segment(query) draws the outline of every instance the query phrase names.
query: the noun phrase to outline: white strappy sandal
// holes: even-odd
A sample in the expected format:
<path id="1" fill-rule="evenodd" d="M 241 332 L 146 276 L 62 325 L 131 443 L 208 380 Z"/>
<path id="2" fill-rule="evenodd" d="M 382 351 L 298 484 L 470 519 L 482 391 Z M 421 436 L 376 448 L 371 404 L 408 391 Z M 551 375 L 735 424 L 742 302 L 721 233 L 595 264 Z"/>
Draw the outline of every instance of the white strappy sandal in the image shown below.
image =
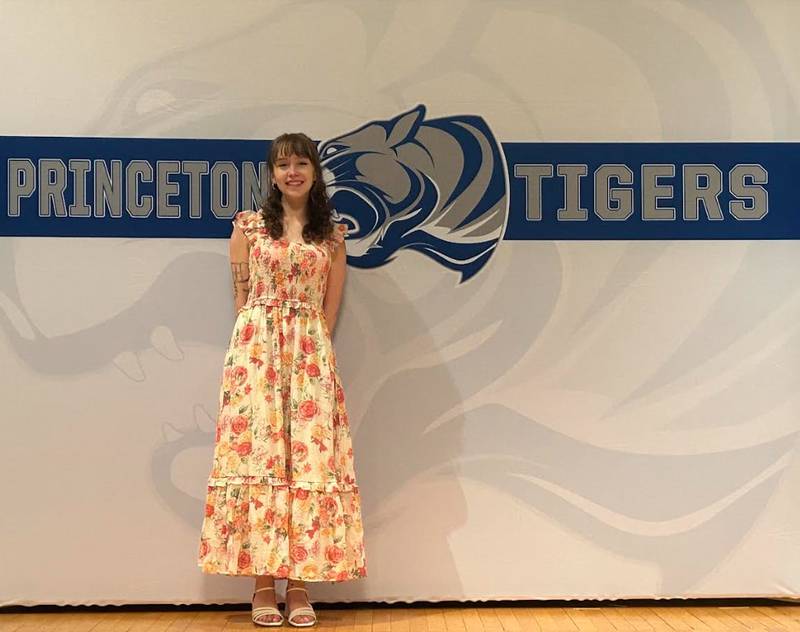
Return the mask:
<path id="1" fill-rule="evenodd" d="M 288 592 L 293 591 L 302 591 L 308 594 L 306 589 L 301 587 L 291 587 L 286 589 L 287 595 L 287 602 L 286 607 L 287 611 L 286 616 L 286 620 L 294 627 L 312 627 L 317 623 L 316 612 L 309 606 L 303 606 L 296 608 L 290 612 L 288 609 Z M 312 617 L 312 620 L 300 623 L 293 620 L 299 616 L 305 616 Z"/>
<path id="2" fill-rule="evenodd" d="M 264 606 L 260 607 L 253 607 L 251 615 L 252 621 L 255 625 L 266 627 L 278 627 L 283 624 L 284 618 L 280 611 L 276 607 L 270 606 Z M 253 596 L 257 593 L 268 590 L 275 591 L 274 587 L 263 587 L 255 590 Z M 271 616 L 276 616 L 280 618 L 274 621 L 266 620 L 260 620 Z"/>

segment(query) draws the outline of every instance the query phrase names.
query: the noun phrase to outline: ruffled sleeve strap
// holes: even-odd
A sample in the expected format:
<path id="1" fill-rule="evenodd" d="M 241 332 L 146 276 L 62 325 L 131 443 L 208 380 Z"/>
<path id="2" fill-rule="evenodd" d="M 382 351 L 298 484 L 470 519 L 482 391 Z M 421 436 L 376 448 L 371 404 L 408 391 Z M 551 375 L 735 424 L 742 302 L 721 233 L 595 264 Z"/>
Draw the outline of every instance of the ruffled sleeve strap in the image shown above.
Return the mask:
<path id="1" fill-rule="evenodd" d="M 257 228 L 258 220 L 258 213 L 253 211 L 240 211 L 234 217 L 232 223 L 244 233 L 247 238 L 251 246 L 254 242 L 258 232 Z"/>
<path id="2" fill-rule="evenodd" d="M 347 236 L 347 226 L 342 223 L 334 223 L 333 228 L 333 232 L 331 237 L 329 241 L 330 245 L 331 251 L 333 251 L 342 244 L 344 243 Z"/>

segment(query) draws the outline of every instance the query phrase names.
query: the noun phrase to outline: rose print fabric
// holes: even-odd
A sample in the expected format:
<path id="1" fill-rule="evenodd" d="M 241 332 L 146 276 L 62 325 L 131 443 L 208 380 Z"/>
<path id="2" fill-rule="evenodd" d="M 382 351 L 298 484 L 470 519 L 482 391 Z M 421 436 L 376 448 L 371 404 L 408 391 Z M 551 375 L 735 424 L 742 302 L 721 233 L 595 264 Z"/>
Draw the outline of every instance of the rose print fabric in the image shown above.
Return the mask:
<path id="1" fill-rule="evenodd" d="M 319 244 L 272 240 L 259 212 L 241 212 L 234 220 L 249 240 L 250 295 L 237 317 L 224 363 L 212 470 L 209 478 L 198 560 L 203 572 L 236 575 L 267 575 L 311 581 L 342 581 L 366 576 L 360 497 L 354 473 L 350 431 L 334 353 L 322 309 L 332 251 L 343 238 L 343 227 L 338 227 L 331 242 Z"/>

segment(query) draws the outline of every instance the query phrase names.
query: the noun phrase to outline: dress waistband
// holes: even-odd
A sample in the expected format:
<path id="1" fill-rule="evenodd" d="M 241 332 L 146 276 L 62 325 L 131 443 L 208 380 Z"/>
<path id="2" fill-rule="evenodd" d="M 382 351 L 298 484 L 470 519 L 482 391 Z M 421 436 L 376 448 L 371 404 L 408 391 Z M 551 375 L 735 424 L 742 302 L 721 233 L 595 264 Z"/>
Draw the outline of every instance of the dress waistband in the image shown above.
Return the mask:
<path id="1" fill-rule="evenodd" d="M 248 300 L 242 308 L 243 310 L 257 305 L 271 307 L 285 307 L 314 311 L 320 311 L 321 307 L 309 301 L 304 301 L 297 299 L 273 297 L 257 297 Z"/>

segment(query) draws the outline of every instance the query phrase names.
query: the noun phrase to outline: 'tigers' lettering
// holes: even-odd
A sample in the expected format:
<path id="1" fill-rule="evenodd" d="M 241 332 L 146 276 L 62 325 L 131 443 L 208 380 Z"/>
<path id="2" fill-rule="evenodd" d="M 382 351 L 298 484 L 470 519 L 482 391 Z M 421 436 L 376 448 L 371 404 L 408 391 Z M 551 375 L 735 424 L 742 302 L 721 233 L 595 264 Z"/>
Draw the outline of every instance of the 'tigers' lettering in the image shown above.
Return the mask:
<path id="1" fill-rule="evenodd" d="M 737 164 L 726 175 L 714 164 L 684 164 L 681 168 L 681 216 L 684 221 L 698 221 L 702 212 L 707 220 L 718 221 L 725 219 L 720 197 L 723 192 L 723 182 L 727 187 L 727 213 L 737 220 L 762 220 L 768 213 L 767 171 L 761 164 Z M 602 164 L 593 172 L 593 211 L 602 221 L 625 221 L 637 213 L 643 221 L 676 221 L 678 210 L 669 202 L 674 202 L 674 187 L 676 175 L 676 164 L 645 164 L 641 166 L 637 188 L 634 171 L 625 164 Z M 584 164 L 559 164 L 554 166 L 550 164 L 515 164 L 514 176 L 525 180 L 526 196 L 526 219 L 530 221 L 542 221 L 543 205 L 543 180 L 555 177 L 563 178 L 563 194 L 560 207 L 555 211 L 558 222 L 589 220 L 589 212 L 581 193 L 581 180 L 588 175 L 588 166 Z M 635 196 L 635 187 L 640 192 Z M 546 210 L 554 207 L 547 204 Z"/>
<path id="2" fill-rule="evenodd" d="M 211 213 L 218 218 L 228 218 L 253 201 L 257 207 L 265 194 L 268 181 L 266 163 L 245 162 L 241 166 L 229 161 L 216 162 L 185 160 L 165 160 L 152 163 L 145 160 L 131 160 L 124 168 L 121 160 L 70 159 L 67 163 L 60 159 L 40 159 L 36 165 L 31 159 L 8 159 L 8 217 L 20 216 L 22 201 L 35 195 L 38 199 L 38 215 L 42 217 L 105 217 L 107 212 L 110 217 L 119 218 L 125 214 L 134 218 L 147 218 L 155 211 L 157 218 L 182 218 L 182 209 L 187 209 L 189 218 L 201 218 L 203 208 L 210 206 Z M 210 196 L 210 205 L 204 202 L 204 195 Z"/>

